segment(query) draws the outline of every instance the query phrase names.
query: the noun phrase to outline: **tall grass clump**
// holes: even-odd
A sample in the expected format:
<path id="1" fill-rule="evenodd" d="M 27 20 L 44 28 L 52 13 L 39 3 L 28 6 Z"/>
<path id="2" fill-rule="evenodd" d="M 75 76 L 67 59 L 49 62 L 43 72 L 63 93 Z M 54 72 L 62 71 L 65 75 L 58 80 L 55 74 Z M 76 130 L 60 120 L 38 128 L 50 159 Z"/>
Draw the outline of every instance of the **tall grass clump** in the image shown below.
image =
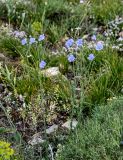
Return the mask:
<path id="1" fill-rule="evenodd" d="M 111 100 L 111 102 L 104 106 L 97 106 L 94 110 L 92 116 L 92 118 L 86 120 L 81 124 L 78 127 L 74 132 L 69 138 L 63 146 L 59 148 L 59 152 L 56 159 L 59 160 L 67 159 L 72 160 L 83 160 L 81 159 L 89 160 L 87 159 L 94 160 L 102 160 L 107 159 L 114 160 L 118 160 L 122 159 L 123 155 L 122 149 L 121 151 L 120 148 L 120 142 L 122 139 L 123 126 L 122 128 L 123 118 L 122 110 L 123 98 L 121 97 L 115 100 Z"/>

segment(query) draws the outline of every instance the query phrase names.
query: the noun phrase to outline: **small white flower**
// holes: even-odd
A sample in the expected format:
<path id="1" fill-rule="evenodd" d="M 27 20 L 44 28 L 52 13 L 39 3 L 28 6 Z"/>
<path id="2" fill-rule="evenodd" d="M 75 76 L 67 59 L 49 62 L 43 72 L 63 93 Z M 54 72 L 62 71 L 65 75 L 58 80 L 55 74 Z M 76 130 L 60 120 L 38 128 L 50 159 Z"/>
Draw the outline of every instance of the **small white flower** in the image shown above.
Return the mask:
<path id="1" fill-rule="evenodd" d="M 112 48 L 113 49 L 119 49 L 119 46 L 117 46 L 113 45 Z"/>
<path id="2" fill-rule="evenodd" d="M 80 27 L 76 27 L 75 30 L 81 30 L 81 28 Z"/>
<path id="3" fill-rule="evenodd" d="M 84 4 L 84 0 L 80 0 L 81 5 L 83 2 Z"/>
<path id="4" fill-rule="evenodd" d="M 117 41 L 123 41 L 123 38 L 121 37 L 119 37 Z"/>

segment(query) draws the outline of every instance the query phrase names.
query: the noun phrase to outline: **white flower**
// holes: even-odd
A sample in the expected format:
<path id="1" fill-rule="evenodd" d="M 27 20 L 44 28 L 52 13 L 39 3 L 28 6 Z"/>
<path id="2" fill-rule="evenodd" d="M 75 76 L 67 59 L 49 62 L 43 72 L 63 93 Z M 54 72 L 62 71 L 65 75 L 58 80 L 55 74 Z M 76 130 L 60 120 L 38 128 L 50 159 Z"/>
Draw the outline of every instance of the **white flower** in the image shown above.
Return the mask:
<path id="1" fill-rule="evenodd" d="M 80 3 L 84 3 L 84 0 L 80 0 Z"/>
<path id="2" fill-rule="evenodd" d="M 121 37 L 119 37 L 117 41 L 123 41 L 123 38 Z"/>

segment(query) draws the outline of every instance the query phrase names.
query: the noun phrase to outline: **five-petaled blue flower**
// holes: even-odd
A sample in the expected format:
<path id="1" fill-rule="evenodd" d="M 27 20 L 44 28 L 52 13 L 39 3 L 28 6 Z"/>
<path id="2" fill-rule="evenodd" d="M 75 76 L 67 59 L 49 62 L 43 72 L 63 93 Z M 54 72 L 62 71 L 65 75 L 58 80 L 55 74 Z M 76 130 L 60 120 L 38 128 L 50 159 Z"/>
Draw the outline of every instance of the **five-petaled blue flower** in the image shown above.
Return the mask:
<path id="1" fill-rule="evenodd" d="M 35 39 L 36 38 L 31 37 L 29 41 L 30 44 L 32 44 L 36 42 Z"/>
<path id="2" fill-rule="evenodd" d="M 27 39 L 25 38 L 21 40 L 21 44 L 23 45 L 27 44 Z"/>
<path id="3" fill-rule="evenodd" d="M 91 38 L 91 40 L 96 41 L 97 37 L 96 39 L 96 35 L 93 35 Z"/>
<path id="4" fill-rule="evenodd" d="M 83 40 L 81 39 L 79 39 L 76 41 L 76 45 L 79 47 L 81 47 L 83 44 Z"/>
<path id="5" fill-rule="evenodd" d="M 73 45 L 74 41 L 72 38 L 70 39 L 68 39 L 65 44 L 65 45 L 68 49 Z"/>
<path id="6" fill-rule="evenodd" d="M 70 54 L 72 55 L 68 55 L 68 61 L 70 62 L 74 62 L 75 60 L 75 59 L 74 55 Z"/>
<path id="7" fill-rule="evenodd" d="M 96 50 L 98 51 L 103 49 L 103 44 L 100 40 L 99 43 L 98 41 L 95 47 Z"/>
<path id="8" fill-rule="evenodd" d="M 43 33 L 41 36 L 40 34 L 38 41 L 41 41 L 45 39 L 45 35 Z"/>
<path id="9" fill-rule="evenodd" d="M 93 61 L 94 57 L 95 58 L 94 54 L 90 54 L 87 59 L 91 61 Z"/>
<path id="10" fill-rule="evenodd" d="M 46 64 L 47 63 L 43 60 L 42 60 L 39 65 L 40 69 L 41 69 L 45 68 Z"/>

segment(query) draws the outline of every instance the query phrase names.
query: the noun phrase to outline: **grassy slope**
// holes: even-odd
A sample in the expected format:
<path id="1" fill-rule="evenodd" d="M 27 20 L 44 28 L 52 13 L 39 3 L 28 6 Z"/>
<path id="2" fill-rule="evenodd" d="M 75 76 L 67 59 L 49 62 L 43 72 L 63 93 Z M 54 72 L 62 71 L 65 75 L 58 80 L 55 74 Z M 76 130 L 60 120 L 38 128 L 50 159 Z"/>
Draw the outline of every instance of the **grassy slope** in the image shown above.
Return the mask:
<path id="1" fill-rule="evenodd" d="M 7 56 L 6 68 L 4 64 L 0 67 L 0 83 L 7 85 L 9 92 L 12 92 L 6 102 L 6 92 L 3 98 L 0 99 L 1 104 L 5 106 L 5 110 L 12 119 L 14 123 L 18 123 L 18 118 L 14 115 L 18 114 L 18 108 L 21 108 L 20 116 L 23 120 L 32 130 L 32 134 L 37 132 L 36 128 L 40 121 L 44 121 L 42 111 L 44 111 L 44 107 L 47 107 L 47 112 L 51 113 L 49 107 L 53 102 L 57 107 L 54 116 L 60 112 L 65 114 L 68 113 L 70 117 L 72 113 L 75 117 L 79 117 L 81 120 L 78 128 L 67 141 L 63 150 L 56 159 L 59 160 L 65 159 L 76 160 L 82 159 L 103 160 L 103 159 L 110 160 L 122 160 L 122 154 L 119 149 L 119 143 L 121 139 L 122 124 L 123 120 L 122 109 L 123 99 L 121 98 L 109 105 L 105 105 L 108 98 L 117 97 L 122 95 L 123 77 L 123 60 L 122 53 L 112 50 L 111 46 L 112 46 L 117 37 L 110 37 L 109 47 L 105 47 L 103 51 L 97 52 L 97 51 L 88 49 L 86 45 L 77 53 L 75 53 L 76 61 L 74 65 L 69 63 L 67 59 L 67 55 L 68 53 L 64 52 L 62 47 L 68 37 L 72 37 L 76 40 L 86 34 L 92 35 L 96 32 L 92 28 L 100 26 L 105 29 L 107 25 L 107 22 L 114 19 L 116 15 L 122 15 L 123 9 L 121 0 L 110 0 L 104 1 L 96 0 L 88 1 L 84 4 L 75 3 L 74 0 L 70 3 L 72 1 L 60 0 L 48 0 L 47 2 L 39 0 L 31 0 L 30 4 L 16 3 L 8 3 L 8 5 L 0 3 L 1 7 L 0 8 L 0 19 L 13 25 L 14 29 L 18 29 L 26 31 L 27 37 L 30 35 L 37 38 L 40 34 L 45 33 L 46 37 L 45 41 L 43 43 L 36 45 L 35 44 L 30 47 L 21 45 L 20 40 L 12 37 L 1 31 L 0 40 L 0 51 Z M 64 74 L 67 78 L 70 72 L 70 76 L 69 81 L 71 85 L 71 90 L 65 81 L 54 79 L 44 79 L 39 68 L 39 63 L 43 58 L 47 63 L 46 68 L 58 66 L 62 74 Z M 24 146 L 25 142 L 20 144 L 20 139 L 16 133 L 11 136 L 16 138 L 12 141 L 17 148 L 18 160 L 21 159 L 41 159 L 39 153 L 35 158 L 35 151 L 37 154 L 37 147 L 36 149 L 32 147 L 32 155 L 28 149 L 28 144 Z M 25 100 L 27 107 L 23 108 L 21 103 L 18 104 L 18 94 L 22 94 Z M 82 115 L 83 111 L 86 116 L 89 112 L 93 116 L 82 124 Z M 87 58 L 91 51 L 94 53 L 96 57 L 92 63 L 87 60 Z M 42 147 L 46 152 L 42 155 L 48 160 L 49 151 L 47 154 L 47 145 Z M 105 40 L 100 31 L 97 40 Z M 52 49 L 57 50 L 59 54 L 54 56 L 52 53 Z M 82 90 L 78 93 L 75 89 L 80 87 Z M 26 154 L 24 152 L 23 147 L 27 147 Z M 52 120 L 52 114 L 48 114 Z M 5 137 L 10 140 L 6 135 L 0 137 Z M 80 26 L 80 30 L 75 29 Z M 8 110 L 12 107 L 12 112 Z M 52 123 L 46 119 L 47 123 Z M 122 24 L 119 29 L 122 30 Z M 7 33 L 10 31 L 7 27 Z M 82 76 L 77 79 L 76 76 Z M 93 112 L 91 110 L 95 108 Z"/>

